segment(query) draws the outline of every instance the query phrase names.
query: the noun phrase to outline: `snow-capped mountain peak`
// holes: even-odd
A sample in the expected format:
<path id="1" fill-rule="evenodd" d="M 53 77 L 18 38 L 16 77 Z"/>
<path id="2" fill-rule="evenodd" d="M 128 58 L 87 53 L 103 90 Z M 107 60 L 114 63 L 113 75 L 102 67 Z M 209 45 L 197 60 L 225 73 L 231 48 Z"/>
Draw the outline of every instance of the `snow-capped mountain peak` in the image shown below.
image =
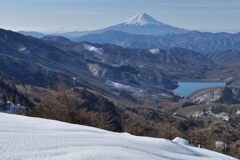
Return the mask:
<path id="1" fill-rule="evenodd" d="M 156 20 L 147 14 L 145 13 L 140 13 L 136 15 L 129 19 L 124 22 L 124 24 L 129 25 L 135 25 L 139 26 L 146 25 L 162 25 L 164 24 Z"/>
<path id="2" fill-rule="evenodd" d="M 145 13 L 140 13 L 125 21 L 118 24 L 101 29 L 92 31 L 84 32 L 86 33 L 80 32 L 72 32 L 63 34 L 63 36 L 64 36 L 74 41 L 78 41 L 83 38 L 80 36 L 87 35 L 93 35 L 92 40 L 99 38 L 99 33 L 101 34 L 106 32 L 109 31 L 117 31 L 124 32 L 129 34 L 142 35 L 152 35 L 157 36 L 167 34 L 176 34 L 185 33 L 189 31 L 187 30 L 172 26 L 168 24 L 160 22 L 152 17 Z M 114 40 L 109 40 L 112 41 Z M 123 43 L 125 42 L 120 42 Z"/>

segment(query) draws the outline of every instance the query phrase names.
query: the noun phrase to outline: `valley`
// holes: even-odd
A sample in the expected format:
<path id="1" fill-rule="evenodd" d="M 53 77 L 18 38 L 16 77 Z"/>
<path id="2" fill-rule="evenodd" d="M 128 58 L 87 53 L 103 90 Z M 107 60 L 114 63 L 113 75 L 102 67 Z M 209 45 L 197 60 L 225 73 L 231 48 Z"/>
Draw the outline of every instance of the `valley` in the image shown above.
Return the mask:
<path id="1" fill-rule="evenodd" d="M 238 114 L 240 99 L 239 100 L 240 91 L 237 87 L 238 77 L 234 72 L 228 72 L 238 66 L 236 53 L 235 64 L 228 65 L 231 59 L 224 58 L 224 62 L 218 63 L 219 60 L 210 55 L 202 54 L 192 50 L 180 48 L 159 49 L 153 54 L 147 49 L 139 49 L 125 48 L 109 44 L 98 44 L 86 42 L 73 42 L 63 37 L 51 36 L 37 39 L 9 31 L 1 30 L 1 58 L 7 59 L 1 64 L 2 86 L 2 94 L 6 95 L 10 101 L 13 97 L 17 97 L 17 102 L 29 108 L 24 114 L 32 116 L 40 117 L 102 128 L 113 131 L 128 132 L 136 135 L 160 137 L 172 139 L 177 135 L 188 139 L 195 145 L 200 144 L 205 147 L 214 150 L 214 141 L 221 140 L 229 144 L 229 149 L 225 153 L 236 156 L 234 144 L 239 140 L 239 114 Z M 203 86 L 195 83 L 197 87 L 194 91 L 191 85 L 191 91 L 178 95 L 173 90 L 183 83 L 177 83 L 185 80 L 202 81 Z M 199 141 L 198 135 L 199 131 L 205 137 L 211 136 L 212 141 Z M 225 82 L 211 84 L 208 80 Z M 220 127 L 226 127 L 226 130 L 221 130 Z M 228 121 L 224 120 L 223 116 L 227 117 Z M 214 87 L 209 89 L 205 87 Z"/>

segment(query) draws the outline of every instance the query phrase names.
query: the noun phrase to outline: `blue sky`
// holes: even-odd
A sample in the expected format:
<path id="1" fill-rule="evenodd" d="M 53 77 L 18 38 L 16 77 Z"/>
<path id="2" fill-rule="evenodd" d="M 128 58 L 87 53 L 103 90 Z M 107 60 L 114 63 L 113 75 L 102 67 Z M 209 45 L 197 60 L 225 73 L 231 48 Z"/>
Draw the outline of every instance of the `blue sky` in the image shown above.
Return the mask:
<path id="1" fill-rule="evenodd" d="M 207 31 L 229 31 L 233 32 L 240 31 L 240 0 L 0 0 L 0 28 L 15 30 L 32 30 L 45 32 L 47 31 L 54 32 L 52 31 L 60 32 L 78 30 L 89 30 L 101 28 L 115 24 L 117 24 L 135 15 L 135 14 L 144 12 L 150 15 L 160 21 L 172 25 L 189 29 L 193 29 Z"/>

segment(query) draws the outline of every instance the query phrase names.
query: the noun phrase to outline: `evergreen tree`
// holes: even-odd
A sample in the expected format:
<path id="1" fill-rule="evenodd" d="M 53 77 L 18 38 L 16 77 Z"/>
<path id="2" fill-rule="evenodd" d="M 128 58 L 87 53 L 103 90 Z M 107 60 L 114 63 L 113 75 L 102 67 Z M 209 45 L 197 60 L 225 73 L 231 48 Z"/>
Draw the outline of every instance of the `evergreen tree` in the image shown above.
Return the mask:
<path id="1" fill-rule="evenodd" d="M 13 95 L 12 98 L 12 102 L 13 104 L 17 104 L 17 100 L 16 95 Z"/>
<path id="2" fill-rule="evenodd" d="M 7 97 L 4 93 L 2 97 L 3 108 L 1 109 L 6 110 L 7 110 L 7 100 L 8 102 Z"/>

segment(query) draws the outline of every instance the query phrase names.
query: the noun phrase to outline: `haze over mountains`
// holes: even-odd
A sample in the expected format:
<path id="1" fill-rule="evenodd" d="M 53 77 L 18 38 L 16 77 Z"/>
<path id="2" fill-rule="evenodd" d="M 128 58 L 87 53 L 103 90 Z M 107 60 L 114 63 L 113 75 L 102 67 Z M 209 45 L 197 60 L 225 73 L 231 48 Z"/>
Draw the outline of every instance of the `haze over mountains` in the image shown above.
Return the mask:
<path id="1" fill-rule="evenodd" d="M 33 31 L 19 31 L 19 33 L 20 33 L 27 36 L 31 36 L 37 38 L 41 38 L 45 36 L 45 34 L 39 32 Z"/>

